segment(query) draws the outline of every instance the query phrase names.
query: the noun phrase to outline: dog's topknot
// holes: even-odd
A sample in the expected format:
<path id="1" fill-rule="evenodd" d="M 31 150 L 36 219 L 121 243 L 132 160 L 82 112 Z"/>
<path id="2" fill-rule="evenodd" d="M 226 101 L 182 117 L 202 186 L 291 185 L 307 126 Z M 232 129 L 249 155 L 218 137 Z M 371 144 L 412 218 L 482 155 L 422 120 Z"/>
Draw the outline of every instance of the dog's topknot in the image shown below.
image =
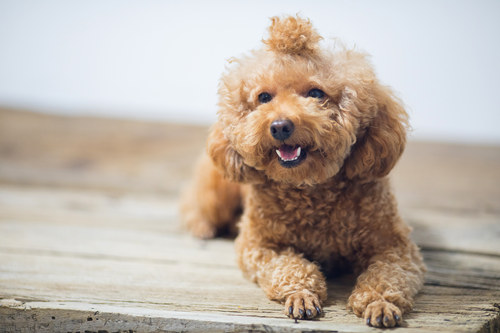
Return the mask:
<path id="1" fill-rule="evenodd" d="M 272 23 L 269 29 L 269 38 L 263 41 L 272 52 L 297 55 L 310 55 L 316 52 L 318 47 L 318 43 L 322 38 L 313 27 L 310 21 L 299 17 L 290 16 L 285 18 L 273 17 L 271 19 Z"/>

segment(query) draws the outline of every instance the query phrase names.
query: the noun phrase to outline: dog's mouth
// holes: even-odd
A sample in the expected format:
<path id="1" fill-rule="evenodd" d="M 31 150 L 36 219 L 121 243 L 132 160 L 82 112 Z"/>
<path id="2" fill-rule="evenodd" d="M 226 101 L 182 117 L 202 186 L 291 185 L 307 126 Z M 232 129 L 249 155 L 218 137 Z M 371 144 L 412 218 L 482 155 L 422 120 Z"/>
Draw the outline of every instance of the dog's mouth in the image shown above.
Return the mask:
<path id="1" fill-rule="evenodd" d="M 284 144 L 277 149 L 276 148 L 276 152 L 278 156 L 278 160 L 281 166 L 288 168 L 292 168 L 297 166 L 304 161 L 307 155 L 307 150 L 300 146 L 292 146 Z"/>

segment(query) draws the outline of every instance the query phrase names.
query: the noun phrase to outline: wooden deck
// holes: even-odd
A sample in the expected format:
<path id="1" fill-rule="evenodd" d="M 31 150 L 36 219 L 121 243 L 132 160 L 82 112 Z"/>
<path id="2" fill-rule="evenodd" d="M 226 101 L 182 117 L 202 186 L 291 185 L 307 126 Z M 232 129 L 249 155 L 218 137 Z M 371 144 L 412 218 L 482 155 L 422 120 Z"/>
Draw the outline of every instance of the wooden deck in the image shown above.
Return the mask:
<path id="1" fill-rule="evenodd" d="M 317 331 L 340 332 L 376 332 L 344 308 L 354 279 L 349 276 L 329 281 L 329 297 L 324 316 L 318 320 L 293 322 L 283 316 L 281 305 L 268 300 L 257 286 L 243 278 L 235 263 L 232 240 L 228 239 L 201 241 L 193 239 L 179 225 L 177 211 L 178 193 L 189 177 L 194 161 L 203 147 L 207 128 L 156 123 L 84 118 L 69 118 L 0 110 L 0 332 L 25 332 L 208 331 L 296 332 Z M 402 214 L 414 228 L 414 238 L 422 248 L 429 271 L 423 291 L 417 299 L 414 311 L 405 317 L 404 327 L 394 329 L 399 332 L 498 332 L 500 324 L 500 147 L 411 142 L 393 174 L 393 185 L 399 199 Z"/>

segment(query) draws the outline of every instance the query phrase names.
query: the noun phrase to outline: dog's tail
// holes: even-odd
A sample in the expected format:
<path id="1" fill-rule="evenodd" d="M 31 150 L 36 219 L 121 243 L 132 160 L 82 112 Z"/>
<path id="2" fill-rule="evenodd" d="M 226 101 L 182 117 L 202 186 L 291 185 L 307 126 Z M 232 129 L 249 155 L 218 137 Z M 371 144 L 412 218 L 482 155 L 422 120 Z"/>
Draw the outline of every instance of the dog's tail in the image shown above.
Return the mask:
<path id="1" fill-rule="evenodd" d="M 313 27 L 310 21 L 297 16 L 296 17 L 290 16 L 285 18 L 275 17 L 271 18 L 272 23 L 269 29 L 269 38 L 262 41 L 268 46 L 269 50 L 277 53 L 309 56 L 315 53 L 318 49 L 318 43 L 322 38 Z"/>

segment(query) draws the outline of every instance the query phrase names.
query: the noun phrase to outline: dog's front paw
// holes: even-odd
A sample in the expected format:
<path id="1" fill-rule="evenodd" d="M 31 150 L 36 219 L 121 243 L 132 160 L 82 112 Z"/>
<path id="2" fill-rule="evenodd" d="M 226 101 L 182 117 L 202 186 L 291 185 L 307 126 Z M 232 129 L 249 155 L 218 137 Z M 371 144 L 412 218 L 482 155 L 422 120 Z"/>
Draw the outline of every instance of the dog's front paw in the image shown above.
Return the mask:
<path id="1" fill-rule="evenodd" d="M 377 327 L 393 327 L 401 324 L 402 320 L 402 312 L 397 306 L 392 303 L 382 300 L 378 300 L 380 301 L 375 301 L 369 304 L 364 312 L 363 317 L 365 320 L 367 325 Z"/>
<path id="2" fill-rule="evenodd" d="M 193 218 L 188 221 L 187 225 L 192 235 L 200 239 L 210 239 L 215 237 L 217 232 L 217 228 L 213 224 L 202 218 Z"/>
<path id="3" fill-rule="evenodd" d="M 304 289 L 303 291 L 296 292 L 290 295 L 287 299 L 285 303 L 285 314 L 289 317 L 295 319 L 311 319 L 318 316 L 322 313 L 321 306 L 318 295 L 313 293 L 308 290 Z"/>

